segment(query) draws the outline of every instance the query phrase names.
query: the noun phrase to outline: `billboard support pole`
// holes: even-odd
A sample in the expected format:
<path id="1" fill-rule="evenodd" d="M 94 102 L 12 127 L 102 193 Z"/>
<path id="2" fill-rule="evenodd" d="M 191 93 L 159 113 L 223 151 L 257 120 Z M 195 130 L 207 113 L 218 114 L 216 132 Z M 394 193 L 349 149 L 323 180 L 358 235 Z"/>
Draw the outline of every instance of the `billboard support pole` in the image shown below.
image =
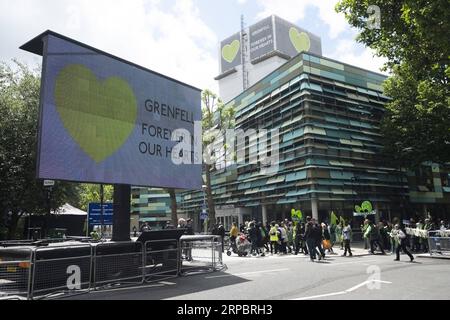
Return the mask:
<path id="1" fill-rule="evenodd" d="M 100 184 L 100 197 L 101 221 L 101 238 L 103 238 L 104 234 L 104 198 L 104 185 L 102 184 Z"/>
<path id="2" fill-rule="evenodd" d="M 131 189 L 131 185 L 123 185 L 115 184 L 114 187 L 114 200 L 113 207 L 114 211 L 113 218 L 113 230 L 112 241 L 130 241 L 130 209 Z"/>

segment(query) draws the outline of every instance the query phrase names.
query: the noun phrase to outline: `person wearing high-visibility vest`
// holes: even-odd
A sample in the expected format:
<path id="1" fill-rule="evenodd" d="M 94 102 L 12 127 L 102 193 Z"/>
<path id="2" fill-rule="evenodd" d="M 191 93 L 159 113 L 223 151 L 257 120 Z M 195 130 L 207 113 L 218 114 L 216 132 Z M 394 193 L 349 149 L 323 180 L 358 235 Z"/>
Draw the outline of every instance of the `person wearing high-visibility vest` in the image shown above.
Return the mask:
<path id="1" fill-rule="evenodd" d="M 276 255 L 278 252 L 278 245 L 280 233 L 278 229 L 280 227 L 275 222 L 271 222 L 271 228 L 269 232 L 270 240 L 270 250 L 272 255 L 274 250 Z"/>

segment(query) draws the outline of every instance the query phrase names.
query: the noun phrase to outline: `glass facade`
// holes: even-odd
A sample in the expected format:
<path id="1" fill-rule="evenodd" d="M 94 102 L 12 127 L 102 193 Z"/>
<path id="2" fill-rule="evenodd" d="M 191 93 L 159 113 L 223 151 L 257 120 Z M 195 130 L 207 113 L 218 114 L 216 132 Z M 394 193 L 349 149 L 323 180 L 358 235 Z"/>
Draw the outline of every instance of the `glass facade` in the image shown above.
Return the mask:
<path id="1" fill-rule="evenodd" d="M 141 226 L 144 222 L 148 222 L 152 229 L 161 229 L 165 226 L 167 221 L 171 220 L 171 203 L 170 196 L 165 189 L 151 188 L 146 188 L 134 187 L 132 189 L 131 210 L 133 215 L 139 215 L 139 223 Z M 177 203 L 180 203 L 181 197 L 177 194 Z"/>
<path id="2" fill-rule="evenodd" d="M 320 219 L 326 220 L 331 211 L 347 217 L 352 216 L 354 206 L 369 200 L 382 218 L 389 218 L 427 209 L 413 205 L 420 202 L 420 193 L 427 191 L 435 203 L 440 191 L 444 203 L 449 203 L 448 168 L 427 172 L 417 176 L 426 181 L 427 190 L 410 191 L 410 185 L 415 183 L 409 174 L 386 164 L 381 153 L 380 121 L 384 113 L 384 106 L 390 99 L 383 94 L 382 86 L 385 76 L 309 53 L 301 53 L 228 103 L 236 109 L 236 127 L 245 131 L 252 129 L 277 129 L 279 133 L 280 163 L 278 172 L 270 176 L 260 175 L 261 166 L 253 164 L 234 164 L 213 173 L 213 190 L 217 207 L 251 208 L 254 218 L 261 219 L 263 205 L 267 211 L 267 220 L 289 217 L 291 208 L 301 209 L 303 213 L 311 216 L 316 206 Z M 183 193 L 181 208 L 195 217 L 200 210 L 203 199 L 203 191 Z M 431 191 L 430 186 L 438 180 L 447 182 L 447 187 Z M 251 149 L 248 142 L 246 148 L 247 158 Z"/>

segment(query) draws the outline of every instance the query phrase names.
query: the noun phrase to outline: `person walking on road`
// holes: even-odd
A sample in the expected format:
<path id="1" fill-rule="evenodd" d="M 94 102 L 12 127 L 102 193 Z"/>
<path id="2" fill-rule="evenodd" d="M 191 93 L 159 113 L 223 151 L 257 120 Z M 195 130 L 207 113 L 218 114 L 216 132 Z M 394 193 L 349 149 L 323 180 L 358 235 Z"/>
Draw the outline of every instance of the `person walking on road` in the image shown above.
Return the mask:
<path id="1" fill-rule="evenodd" d="M 329 230 L 329 228 L 326 223 L 323 223 L 321 224 L 323 236 L 324 242 L 325 243 L 326 243 L 327 248 L 324 243 L 324 249 L 324 250 L 328 250 L 329 253 L 333 253 L 334 254 L 332 247 L 331 236 Z"/>
<path id="2" fill-rule="evenodd" d="M 322 236 L 322 231 L 319 225 L 317 225 L 314 218 L 307 217 L 307 223 L 305 235 L 311 262 L 314 262 L 316 258 L 316 252 L 319 256 L 319 262 L 325 255 L 321 246 Z"/>
<path id="3" fill-rule="evenodd" d="M 308 255 L 308 251 L 305 239 L 305 224 L 302 222 L 296 224 L 295 229 L 295 234 L 294 238 L 295 244 L 295 255 L 297 255 L 301 251 L 303 254 Z"/>
<path id="4" fill-rule="evenodd" d="M 255 256 L 258 254 L 258 243 L 257 230 L 255 225 L 252 221 L 249 226 L 250 226 L 248 233 L 251 244 L 251 253 L 254 257 Z"/>
<path id="5" fill-rule="evenodd" d="M 232 227 L 229 234 L 230 240 L 230 244 L 232 251 L 236 253 L 237 251 L 237 249 L 236 240 L 239 234 L 239 230 L 237 226 L 236 222 L 233 222 Z"/>
<path id="6" fill-rule="evenodd" d="M 287 252 L 287 241 L 288 243 L 286 227 L 283 221 L 280 225 L 279 227 L 280 237 L 279 242 L 280 240 L 280 248 L 281 253 L 286 254 Z"/>
<path id="7" fill-rule="evenodd" d="M 369 247 L 369 239 L 367 229 L 369 229 L 370 225 L 370 221 L 367 219 L 365 219 L 363 225 L 361 225 L 361 231 L 363 235 L 364 243 L 364 249 L 366 249 L 366 251 Z"/>
<path id="8" fill-rule="evenodd" d="M 375 246 L 377 245 L 384 256 L 385 252 L 382 245 L 380 241 L 380 234 L 377 226 L 375 223 L 371 223 L 367 229 L 365 235 L 365 236 L 369 238 L 370 242 L 370 252 L 375 255 Z"/>
<path id="9" fill-rule="evenodd" d="M 343 256 L 346 256 L 348 251 L 350 258 L 352 255 L 352 253 L 350 245 L 351 241 L 352 230 L 349 222 L 347 225 L 343 228 L 342 232 L 342 236 L 344 243 L 345 250 Z"/>
<path id="10" fill-rule="evenodd" d="M 221 238 L 221 243 L 222 253 L 224 253 L 224 244 L 225 232 L 226 234 L 225 229 L 222 223 L 219 223 L 217 232 L 217 236 L 218 234 Z"/>
<path id="11" fill-rule="evenodd" d="M 323 239 L 324 241 L 323 233 L 321 225 L 318 224 L 314 218 L 312 220 L 315 226 L 313 230 L 315 231 L 313 231 L 315 242 L 315 249 L 317 253 L 319 256 L 319 261 L 323 259 L 325 259 L 325 252 L 322 245 Z"/>
<path id="12" fill-rule="evenodd" d="M 269 230 L 270 242 L 270 251 L 272 255 L 275 250 L 275 254 L 279 253 L 278 252 L 278 246 L 279 236 L 278 225 L 274 222 L 272 222 L 271 225 L 270 232 Z"/>
<path id="13" fill-rule="evenodd" d="M 410 262 L 414 262 L 414 258 L 412 254 L 408 251 L 407 246 L 407 239 L 406 232 L 400 228 L 399 224 L 396 224 L 394 229 L 392 233 L 398 240 L 399 245 L 397 246 L 396 251 L 396 259 L 393 261 L 400 261 L 400 250 L 404 250 L 402 251 L 409 256 L 410 260 Z"/>
<path id="14" fill-rule="evenodd" d="M 269 244 L 270 241 L 268 233 L 270 232 L 268 230 L 260 221 L 259 226 L 261 234 L 262 247 L 261 247 L 263 251 L 268 252 L 270 251 Z"/>
<path id="15" fill-rule="evenodd" d="M 315 243 L 314 234 L 313 230 L 314 226 L 313 222 L 310 217 L 307 217 L 306 222 L 307 220 L 305 234 L 305 238 L 308 249 L 310 256 L 310 261 L 313 262 L 315 261 L 316 257 Z"/>

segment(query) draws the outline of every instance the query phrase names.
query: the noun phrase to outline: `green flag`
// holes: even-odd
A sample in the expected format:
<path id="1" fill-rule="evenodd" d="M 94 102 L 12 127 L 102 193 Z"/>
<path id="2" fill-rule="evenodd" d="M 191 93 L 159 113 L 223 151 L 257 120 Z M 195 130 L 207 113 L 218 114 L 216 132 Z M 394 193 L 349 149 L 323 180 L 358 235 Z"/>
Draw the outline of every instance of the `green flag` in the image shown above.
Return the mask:
<path id="1" fill-rule="evenodd" d="M 337 220 L 338 220 L 336 215 L 335 214 L 333 210 L 331 213 L 330 224 L 331 226 L 335 225 L 333 226 L 337 225 Z"/>
<path id="2" fill-rule="evenodd" d="M 342 225 L 345 225 L 345 220 L 341 215 L 340 219 L 340 223 L 342 223 Z"/>
<path id="3" fill-rule="evenodd" d="M 291 216 L 292 220 L 296 222 L 302 220 L 302 214 L 301 210 L 297 210 L 293 209 L 291 211 Z"/>

